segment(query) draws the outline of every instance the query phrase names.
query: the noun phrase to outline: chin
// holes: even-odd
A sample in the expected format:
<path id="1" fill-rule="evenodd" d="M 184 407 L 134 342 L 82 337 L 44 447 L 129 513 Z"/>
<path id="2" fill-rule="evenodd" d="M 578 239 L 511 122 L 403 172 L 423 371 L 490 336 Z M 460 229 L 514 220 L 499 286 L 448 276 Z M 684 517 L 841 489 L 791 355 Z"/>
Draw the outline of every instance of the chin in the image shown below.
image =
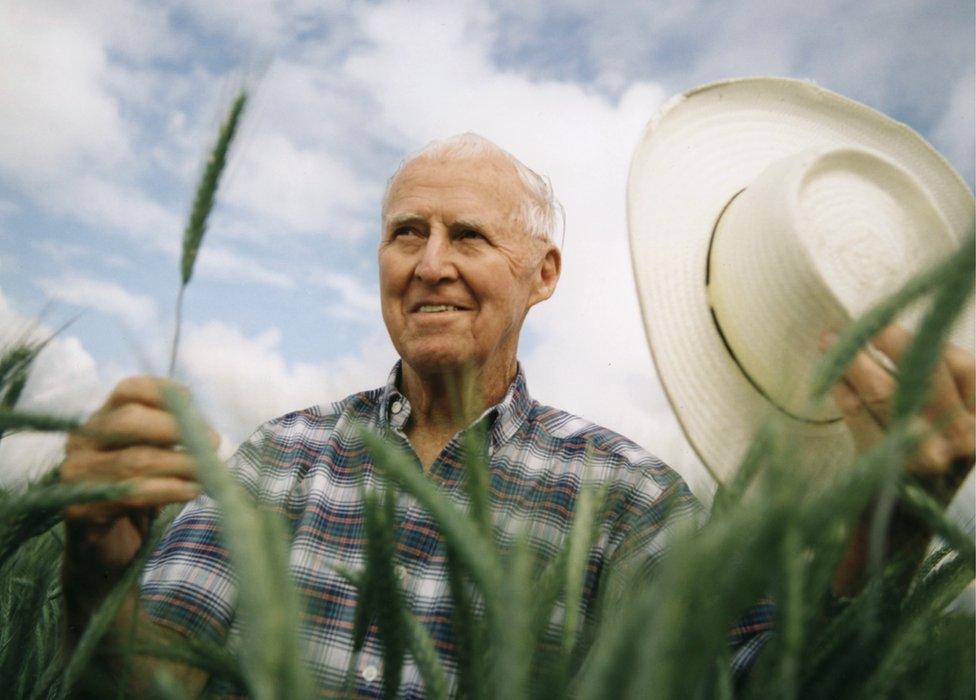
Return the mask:
<path id="1" fill-rule="evenodd" d="M 454 371 L 469 365 L 474 361 L 474 357 L 469 353 L 461 352 L 458 348 L 442 347 L 427 347 L 417 349 L 412 352 L 405 353 L 401 355 L 404 362 L 410 365 L 413 370 L 419 373 L 440 373 Z"/>

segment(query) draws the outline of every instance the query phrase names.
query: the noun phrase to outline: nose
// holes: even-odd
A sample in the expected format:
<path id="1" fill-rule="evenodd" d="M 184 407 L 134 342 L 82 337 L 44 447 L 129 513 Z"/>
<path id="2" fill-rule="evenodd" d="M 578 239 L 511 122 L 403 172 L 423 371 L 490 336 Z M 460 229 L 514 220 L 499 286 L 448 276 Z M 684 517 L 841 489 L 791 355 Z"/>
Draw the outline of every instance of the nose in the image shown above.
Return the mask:
<path id="1" fill-rule="evenodd" d="M 434 285 L 445 281 L 449 281 L 457 278 L 457 271 L 453 258 L 453 248 L 446 230 L 432 230 L 426 240 L 421 257 L 415 269 L 415 275 L 427 284 Z"/>

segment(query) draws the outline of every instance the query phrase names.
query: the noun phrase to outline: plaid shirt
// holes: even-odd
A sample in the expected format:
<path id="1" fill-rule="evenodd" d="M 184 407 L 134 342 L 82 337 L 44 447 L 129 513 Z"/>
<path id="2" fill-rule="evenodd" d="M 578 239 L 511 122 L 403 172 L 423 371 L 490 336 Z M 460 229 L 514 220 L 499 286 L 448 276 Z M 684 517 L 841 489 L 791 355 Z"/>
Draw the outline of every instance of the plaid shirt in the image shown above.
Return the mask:
<path id="1" fill-rule="evenodd" d="M 238 450 L 229 464 L 241 482 L 259 499 L 285 515 L 291 525 L 290 571 L 304 600 L 303 631 L 308 663 L 323 694 L 341 687 L 351 666 L 355 669 L 357 694 L 379 698 L 382 688 L 382 651 L 375 625 L 370 628 L 363 651 L 353 659 L 352 627 L 357 592 L 333 567 L 338 564 L 355 569 L 365 565 L 364 511 L 359 484 L 374 485 L 378 477 L 355 426 L 388 429 L 412 452 L 404 431 L 412 407 L 398 389 L 399 363 L 383 388 L 353 395 L 340 402 L 291 413 L 263 425 Z M 681 520 L 701 514 L 700 506 L 677 474 L 633 442 L 604 428 L 530 399 L 521 369 L 504 398 L 478 420 L 488 420 L 493 520 L 503 535 L 528 530 L 534 545 L 546 556 L 558 552 L 569 532 L 575 501 L 587 463 L 589 479 L 610 483 L 611 492 L 620 496 L 603 524 L 588 564 L 583 601 L 593 602 L 604 564 L 650 566 L 660 555 L 670 534 Z M 186 507 L 171 525 L 148 564 L 142 582 L 142 601 L 154 621 L 188 636 L 224 640 L 237 634 L 234 577 L 217 533 L 217 512 L 214 502 L 204 495 Z M 430 517 L 409 496 L 401 495 L 398 505 L 398 571 L 405 596 L 417 618 L 429 630 L 453 688 L 456 681 L 456 653 L 444 543 Z M 429 476 L 457 506 L 467 511 L 469 503 L 462 484 L 462 446 L 455 435 L 429 469 Z M 736 668 L 746 666 L 761 646 L 770 618 L 761 605 L 732 632 Z M 401 696 L 422 698 L 425 688 L 410 655 L 405 658 Z M 214 688 L 215 694 L 234 695 L 233 688 Z"/>

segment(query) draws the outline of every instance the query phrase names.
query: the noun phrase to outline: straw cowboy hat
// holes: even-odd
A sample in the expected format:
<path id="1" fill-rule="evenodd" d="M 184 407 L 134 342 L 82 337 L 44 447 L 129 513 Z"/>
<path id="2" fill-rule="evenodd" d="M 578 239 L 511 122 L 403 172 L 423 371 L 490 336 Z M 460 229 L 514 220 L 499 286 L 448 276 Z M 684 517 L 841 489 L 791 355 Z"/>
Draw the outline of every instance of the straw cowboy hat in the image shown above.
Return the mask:
<path id="1" fill-rule="evenodd" d="M 911 129 L 863 105 L 803 81 L 775 78 L 750 78 L 710 84 L 674 97 L 647 127 L 632 159 L 628 189 L 628 220 L 633 264 L 645 327 L 658 372 L 680 424 L 705 466 L 721 482 L 735 471 L 758 427 L 773 415 L 781 418 L 798 459 L 810 454 L 819 466 L 840 465 L 853 457 L 852 439 L 831 397 L 814 405 L 808 397 L 809 379 L 819 358 L 817 339 L 823 329 L 838 330 L 917 273 L 956 250 L 973 225 L 974 200 L 964 181 L 928 143 Z M 972 306 L 954 330 L 952 342 L 974 349 Z"/>

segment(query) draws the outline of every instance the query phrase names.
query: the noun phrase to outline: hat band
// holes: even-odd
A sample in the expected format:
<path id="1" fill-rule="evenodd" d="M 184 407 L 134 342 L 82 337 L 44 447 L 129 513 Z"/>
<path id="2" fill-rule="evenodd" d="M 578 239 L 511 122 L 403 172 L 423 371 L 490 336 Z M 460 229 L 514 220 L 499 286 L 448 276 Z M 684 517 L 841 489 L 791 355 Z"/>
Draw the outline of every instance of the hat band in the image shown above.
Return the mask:
<path id="1" fill-rule="evenodd" d="M 706 293 L 706 297 L 712 321 L 726 351 L 744 377 L 763 398 L 778 411 L 794 420 L 813 425 L 828 425 L 843 420 L 842 417 L 823 419 L 813 419 L 803 416 L 791 411 L 773 398 L 749 372 L 737 356 L 727 338 L 711 300 L 711 295 Z M 705 282 L 706 290 L 711 282 L 711 271 L 713 246 L 718 229 L 724 215 L 731 205 L 747 188 L 743 188 L 734 194 L 723 207 L 716 219 L 709 237 L 706 259 Z"/>

